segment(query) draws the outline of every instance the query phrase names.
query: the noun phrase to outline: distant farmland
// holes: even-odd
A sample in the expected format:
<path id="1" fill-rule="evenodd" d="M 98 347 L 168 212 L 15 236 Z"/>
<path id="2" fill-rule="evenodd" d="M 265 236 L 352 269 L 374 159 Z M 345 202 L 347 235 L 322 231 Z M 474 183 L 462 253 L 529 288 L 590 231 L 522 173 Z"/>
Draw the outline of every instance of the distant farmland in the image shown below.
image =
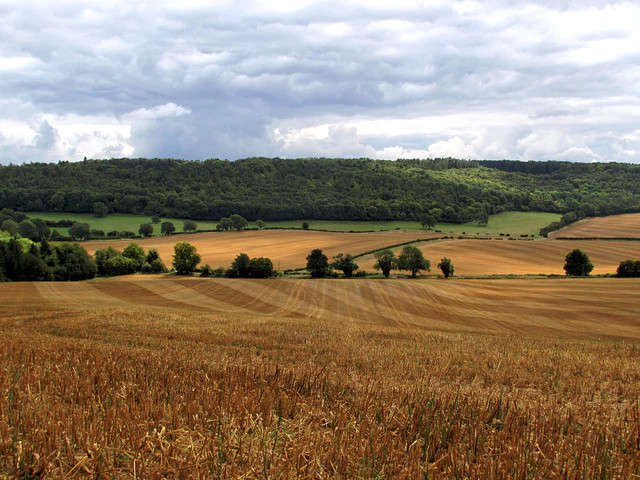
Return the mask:
<path id="1" fill-rule="evenodd" d="M 563 268 L 565 255 L 574 248 L 582 249 L 588 255 L 595 267 L 592 274 L 615 273 L 620 262 L 629 258 L 640 259 L 640 242 L 622 241 L 572 240 L 562 241 L 543 240 L 529 241 L 499 239 L 487 240 L 458 239 L 429 242 L 419 246 L 427 259 L 431 260 L 432 272 L 439 273 L 437 265 L 443 257 L 450 258 L 454 263 L 456 275 L 480 275 L 565 274 Z M 372 272 L 375 260 L 372 256 L 359 261 L 360 268 Z M 396 255 L 400 252 L 400 248 L 396 248 Z"/>
<path id="2" fill-rule="evenodd" d="M 436 237 L 440 234 L 410 231 L 394 231 L 367 233 L 347 233 L 292 230 L 265 230 L 257 231 L 200 233 L 130 240 L 108 240 L 83 242 L 83 246 L 91 253 L 108 246 L 121 250 L 133 240 L 145 249 L 156 248 L 167 265 L 170 265 L 175 243 L 185 241 L 195 245 L 202 257 L 202 262 L 214 267 L 221 266 L 228 267 L 237 255 L 244 252 L 251 257 L 267 256 L 271 259 L 275 268 L 282 269 L 304 267 L 306 263 L 306 257 L 312 249 L 319 248 L 330 257 L 342 252 L 356 254 L 382 247 L 423 238 Z"/>
<path id="3" fill-rule="evenodd" d="M 640 213 L 634 213 L 632 214 L 615 215 L 603 217 L 597 217 L 578 222 L 554 233 L 553 237 L 590 238 L 633 238 L 640 239 Z"/>

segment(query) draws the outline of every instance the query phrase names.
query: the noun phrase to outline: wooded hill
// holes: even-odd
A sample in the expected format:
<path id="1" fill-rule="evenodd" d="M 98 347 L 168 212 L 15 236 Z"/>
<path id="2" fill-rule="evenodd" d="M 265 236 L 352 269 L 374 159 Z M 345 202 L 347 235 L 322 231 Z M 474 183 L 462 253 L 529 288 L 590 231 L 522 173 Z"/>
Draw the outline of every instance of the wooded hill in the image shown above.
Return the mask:
<path id="1" fill-rule="evenodd" d="M 506 211 L 538 211 L 576 214 L 581 217 L 640 211 L 640 166 L 615 163 L 588 164 L 559 162 L 475 161 L 451 159 L 382 161 L 378 160 L 309 158 L 305 159 L 253 158 L 234 161 L 219 160 L 191 161 L 168 159 L 121 159 L 0 166 L 0 206 L 20 211 L 93 212 L 95 202 L 104 202 L 110 212 L 129 213 L 199 219 L 217 219 L 237 213 L 249 219 L 278 220 L 304 219 L 349 220 L 418 220 L 422 214 L 433 208 L 442 209 L 444 222 L 464 222 L 472 220 L 483 210 L 490 214 Z"/>

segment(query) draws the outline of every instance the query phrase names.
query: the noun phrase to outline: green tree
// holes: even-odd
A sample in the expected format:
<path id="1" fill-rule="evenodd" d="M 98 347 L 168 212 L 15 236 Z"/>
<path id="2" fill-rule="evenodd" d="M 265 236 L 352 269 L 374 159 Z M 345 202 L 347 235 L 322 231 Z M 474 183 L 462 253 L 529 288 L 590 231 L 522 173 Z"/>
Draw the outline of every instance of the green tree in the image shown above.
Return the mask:
<path id="1" fill-rule="evenodd" d="M 620 263 L 617 269 L 617 277 L 640 277 L 640 261 L 626 260 Z"/>
<path id="2" fill-rule="evenodd" d="M 249 276 L 250 257 L 245 253 L 241 253 L 236 256 L 231 265 L 231 268 L 227 272 L 227 277 L 236 277 L 245 278 Z"/>
<path id="3" fill-rule="evenodd" d="M 248 276 L 251 278 L 268 278 L 272 276 L 274 271 L 272 262 L 269 258 L 263 257 L 257 257 L 250 260 L 249 265 L 249 269 Z"/>
<path id="4" fill-rule="evenodd" d="M 186 242 L 178 242 L 174 247 L 174 252 L 172 265 L 178 274 L 189 274 L 194 271 L 201 260 L 201 256 L 198 254 L 195 246 Z"/>
<path id="5" fill-rule="evenodd" d="M 161 234 L 164 235 L 170 235 L 175 232 L 175 227 L 173 223 L 169 221 L 163 221 L 161 225 Z"/>
<path id="6" fill-rule="evenodd" d="M 359 267 L 355 261 L 353 256 L 350 254 L 342 255 L 344 254 L 340 253 L 334 257 L 334 262 L 331 264 L 334 269 L 343 271 L 346 278 L 352 277 L 354 271 L 358 270 Z"/>
<path id="7" fill-rule="evenodd" d="M 242 230 L 248 226 L 248 222 L 245 218 L 238 214 L 234 214 L 229 217 L 229 218 L 232 223 L 234 230 L 235 228 L 238 232 Z"/>
<path id="8" fill-rule="evenodd" d="M 38 241 L 43 241 L 41 240 L 49 239 L 51 232 L 45 221 L 39 218 L 35 218 L 31 220 L 38 231 Z"/>
<path id="9" fill-rule="evenodd" d="M 108 207 L 102 202 L 95 202 L 93 208 L 93 213 L 95 217 L 101 218 L 107 216 L 108 212 Z"/>
<path id="10" fill-rule="evenodd" d="M 126 257 L 122 255 L 118 255 L 108 259 L 103 265 L 103 275 L 113 276 L 124 275 L 135 273 L 137 269 L 137 264 L 133 259 Z"/>
<path id="11" fill-rule="evenodd" d="M 259 218 L 256 222 L 256 224 L 259 230 L 262 230 L 265 226 L 265 222 L 260 219 Z"/>
<path id="12" fill-rule="evenodd" d="M 407 245 L 402 248 L 401 254 L 398 256 L 397 266 L 399 270 L 406 270 L 411 272 L 411 276 L 415 278 L 417 273 L 422 270 L 430 271 L 430 261 L 424 258 L 422 251 L 418 248 L 412 245 Z"/>
<path id="13" fill-rule="evenodd" d="M 71 281 L 84 280 L 94 278 L 97 272 L 97 266 L 91 257 L 82 246 L 76 243 L 62 243 L 53 247 L 55 257 L 57 258 L 57 263 L 54 267 L 54 272 L 55 280 L 60 281 Z"/>
<path id="14" fill-rule="evenodd" d="M 77 240 L 85 240 L 90 238 L 90 227 L 88 223 L 84 223 L 76 222 L 69 229 L 69 235 Z"/>
<path id="15" fill-rule="evenodd" d="M 150 248 L 147 253 L 147 254 L 145 258 L 145 263 L 151 264 L 151 263 L 160 258 L 159 254 L 156 248 Z"/>
<path id="16" fill-rule="evenodd" d="M 197 229 L 197 224 L 194 222 L 190 220 L 186 220 L 183 224 L 183 230 L 186 232 L 195 232 Z"/>
<path id="17" fill-rule="evenodd" d="M 144 249 L 134 242 L 132 242 L 122 251 L 122 256 L 129 258 L 135 263 L 135 270 L 139 272 L 145 261 L 145 254 Z"/>
<path id="18" fill-rule="evenodd" d="M 435 207 L 436 208 L 431 208 L 428 213 L 436 220 L 436 222 L 440 221 L 443 217 L 443 210 L 439 208 Z"/>
<path id="19" fill-rule="evenodd" d="M 110 259 L 114 257 L 123 255 L 119 251 L 110 246 L 104 249 L 99 249 L 94 252 L 94 260 L 97 266 L 97 273 L 100 275 L 107 275 L 105 267 L 106 262 Z"/>
<path id="20" fill-rule="evenodd" d="M 434 216 L 428 213 L 427 214 L 423 214 L 420 219 L 420 222 L 423 227 L 430 230 L 431 229 L 436 225 L 436 220 Z"/>
<path id="21" fill-rule="evenodd" d="M 307 262 L 306 268 L 311 274 L 312 278 L 322 278 L 326 276 L 329 271 L 329 266 L 328 257 L 324 255 L 321 249 L 313 249 L 310 253 L 306 258 Z"/>
<path id="22" fill-rule="evenodd" d="M 445 257 L 444 257 L 438 265 L 438 267 L 442 272 L 445 278 L 448 278 L 454 274 L 454 266 L 451 260 Z"/>
<path id="23" fill-rule="evenodd" d="M 11 219 L 6 219 L 8 220 L 4 220 L 0 226 L 0 229 L 5 231 L 7 232 L 12 236 L 17 236 L 18 234 L 18 223 Z"/>
<path id="24" fill-rule="evenodd" d="M 373 254 L 377 261 L 374 266 L 374 269 L 381 270 L 384 276 L 388 278 L 391 270 L 397 267 L 397 260 L 392 250 L 387 248 L 383 250 L 375 252 Z"/>
<path id="25" fill-rule="evenodd" d="M 476 218 L 477 221 L 480 226 L 485 226 L 487 225 L 489 220 L 489 216 L 486 211 L 482 210 L 478 214 Z"/>
<path id="26" fill-rule="evenodd" d="M 23 238 L 27 238 L 35 241 L 38 240 L 39 234 L 38 230 L 33 223 L 29 220 L 22 220 L 18 225 L 18 232 Z"/>
<path id="27" fill-rule="evenodd" d="M 139 230 L 139 234 L 144 237 L 148 237 L 152 235 L 154 231 L 154 229 L 153 225 L 149 223 L 144 223 L 146 224 L 141 224 Z"/>
<path id="28" fill-rule="evenodd" d="M 155 224 L 160 223 L 161 219 L 160 216 L 156 215 L 152 215 L 154 216 L 151 216 L 151 222 Z"/>
<path id="29" fill-rule="evenodd" d="M 308 222 L 307 223 L 306 221 L 302 223 L 302 229 L 305 230 L 309 230 L 310 226 Z"/>
<path id="30" fill-rule="evenodd" d="M 233 223 L 230 218 L 226 217 L 222 217 L 219 222 L 216 226 L 217 230 L 227 231 L 232 229 L 234 227 Z"/>
<path id="31" fill-rule="evenodd" d="M 565 258 L 565 263 L 564 268 L 566 275 L 573 276 L 588 276 L 594 267 L 586 254 L 579 249 L 575 249 L 569 252 Z"/>

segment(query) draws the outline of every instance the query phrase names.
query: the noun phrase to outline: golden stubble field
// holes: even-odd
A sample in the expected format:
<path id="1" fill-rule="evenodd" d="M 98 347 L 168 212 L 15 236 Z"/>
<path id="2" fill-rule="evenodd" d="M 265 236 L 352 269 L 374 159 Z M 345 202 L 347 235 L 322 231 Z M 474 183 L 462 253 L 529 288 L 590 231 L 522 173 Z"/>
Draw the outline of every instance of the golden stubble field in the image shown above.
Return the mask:
<path id="1" fill-rule="evenodd" d="M 236 256 L 241 253 L 246 253 L 251 257 L 267 257 L 271 259 L 275 269 L 286 269 L 306 266 L 306 257 L 314 248 L 319 248 L 331 258 L 339 253 L 349 253 L 353 255 L 385 246 L 411 241 L 421 238 L 437 237 L 441 235 L 426 232 L 404 231 L 393 231 L 362 233 L 352 233 L 288 230 L 265 230 L 256 231 L 201 233 L 189 235 L 184 234 L 133 240 L 146 250 L 155 247 L 166 264 L 171 265 L 174 245 L 178 242 L 185 241 L 195 245 L 204 262 L 215 268 L 219 266 L 228 268 Z M 132 240 L 108 240 L 83 242 L 83 246 L 91 255 L 97 250 L 110 246 L 122 251 Z"/>
<path id="2" fill-rule="evenodd" d="M 430 260 L 432 273 L 440 273 L 437 265 L 443 257 L 450 258 L 455 265 L 455 275 L 483 276 L 481 275 L 565 274 L 563 268 L 567 253 L 578 247 L 588 255 L 594 266 L 593 274 L 615 273 L 620 262 L 627 259 L 640 259 L 640 242 L 628 241 L 572 240 L 536 240 L 532 241 L 499 239 L 492 240 L 457 239 L 430 241 L 419 246 L 425 257 Z M 359 267 L 369 272 L 374 272 L 375 257 L 369 256 L 358 260 Z M 393 249 L 397 256 L 401 252 L 401 247 Z"/>
<path id="3" fill-rule="evenodd" d="M 556 237 L 611 238 L 640 238 L 640 213 L 634 213 L 632 214 L 613 215 L 611 216 L 590 218 L 586 220 L 580 221 L 556 232 L 552 232 L 552 236 Z"/>
<path id="4" fill-rule="evenodd" d="M 134 276 L 78 283 L 0 284 L 0 477 L 17 478 L 577 478 L 634 478 L 640 474 L 640 302 L 635 279 L 443 280 L 245 280 Z"/>

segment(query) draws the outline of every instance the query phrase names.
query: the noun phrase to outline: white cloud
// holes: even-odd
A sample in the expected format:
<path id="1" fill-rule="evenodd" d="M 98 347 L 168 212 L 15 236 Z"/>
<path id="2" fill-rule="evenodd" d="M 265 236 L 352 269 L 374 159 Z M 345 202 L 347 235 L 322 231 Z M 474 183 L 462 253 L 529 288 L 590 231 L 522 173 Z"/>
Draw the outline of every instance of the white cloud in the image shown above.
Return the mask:
<path id="1" fill-rule="evenodd" d="M 229 1 L 114 2 L 99 4 L 78 0 L 49 3 L 29 0 L 1 4 L 0 87 L 0 162 L 77 159 L 87 156 L 151 155 L 190 158 L 235 158 L 254 155 L 305 156 L 370 156 L 381 159 L 414 156 L 460 156 L 466 158 L 561 159 L 588 161 L 595 159 L 640 162 L 640 29 L 640 5 L 634 2 L 584 0 L 528 1 L 359 1 L 246 2 L 242 5 Z"/>

